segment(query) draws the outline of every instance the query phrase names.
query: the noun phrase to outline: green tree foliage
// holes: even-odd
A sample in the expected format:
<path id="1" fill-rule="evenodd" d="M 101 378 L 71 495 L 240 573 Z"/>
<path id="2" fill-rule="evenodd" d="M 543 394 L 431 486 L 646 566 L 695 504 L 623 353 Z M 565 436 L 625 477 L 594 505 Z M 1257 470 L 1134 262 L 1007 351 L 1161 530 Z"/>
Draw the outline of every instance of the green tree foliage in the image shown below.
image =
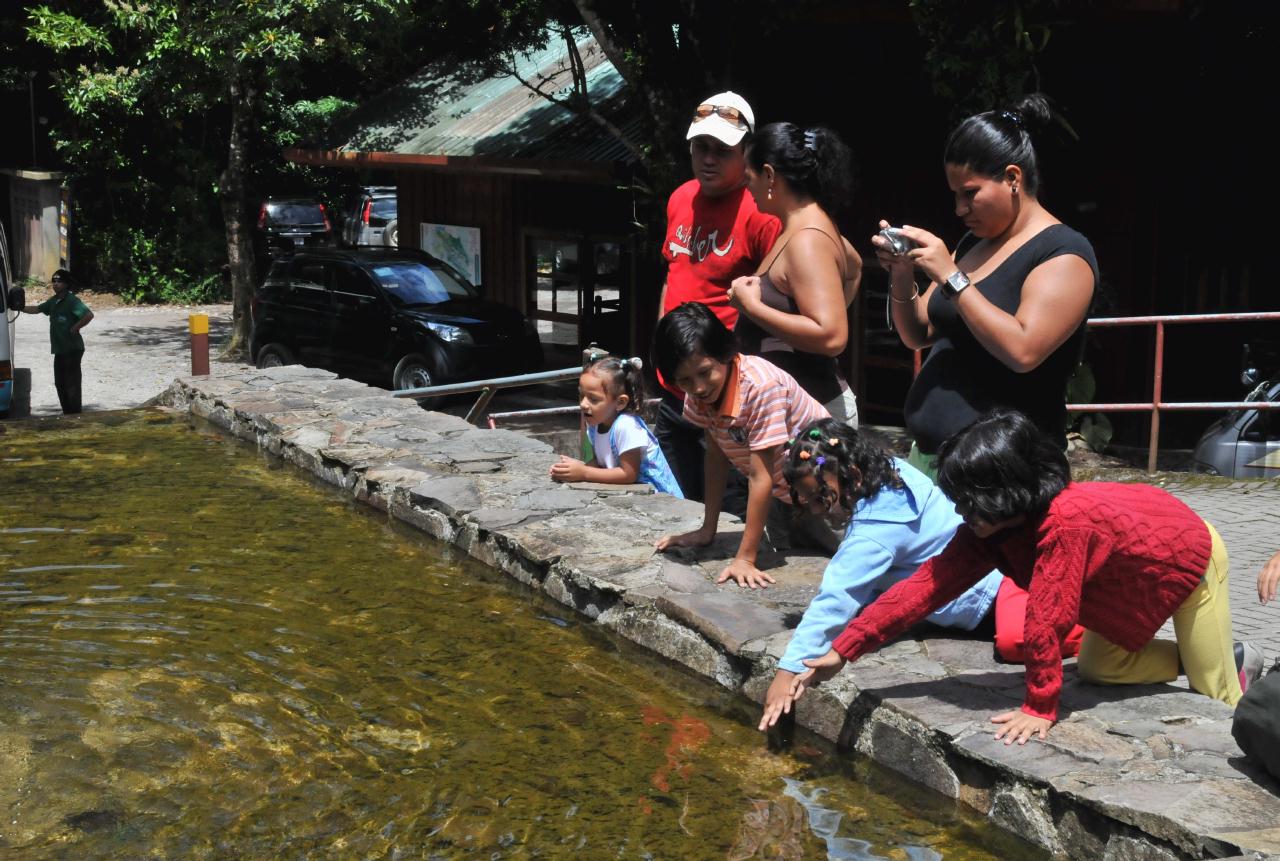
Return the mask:
<path id="1" fill-rule="evenodd" d="M 358 95 L 362 83 L 379 81 L 415 59 L 406 45 L 418 20 L 408 0 L 107 0 L 66 0 L 30 9 L 28 34 L 59 57 L 58 85 L 71 120 L 56 132 L 59 150 L 75 188 L 82 253 L 95 261 L 97 278 L 134 299 L 208 298 L 223 284 L 221 263 L 228 262 L 236 318 L 230 353 L 241 353 L 248 342 L 248 306 L 254 278 L 252 220 L 259 197 L 288 183 L 292 169 L 280 158 L 280 146 L 302 141 L 354 102 L 341 94 Z"/>
<path id="2" fill-rule="evenodd" d="M 952 107 L 953 120 L 1014 102 L 1021 96 L 1041 89 L 1036 57 L 1048 46 L 1059 8 L 1066 0 L 979 0 L 959 6 L 947 0 L 908 0 L 912 16 L 927 45 L 926 67 L 936 93 Z"/>

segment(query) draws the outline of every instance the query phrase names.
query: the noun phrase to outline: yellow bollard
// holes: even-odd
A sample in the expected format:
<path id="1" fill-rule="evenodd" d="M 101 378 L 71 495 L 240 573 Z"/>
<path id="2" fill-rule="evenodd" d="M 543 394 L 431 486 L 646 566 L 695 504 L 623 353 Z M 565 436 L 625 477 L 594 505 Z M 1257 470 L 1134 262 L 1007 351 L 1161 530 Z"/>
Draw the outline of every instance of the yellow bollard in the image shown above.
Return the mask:
<path id="1" fill-rule="evenodd" d="M 189 328 L 191 343 L 191 372 L 193 376 L 209 375 L 210 371 L 209 362 L 209 344 L 208 340 L 209 326 L 208 316 L 204 314 L 190 314 L 189 319 Z"/>

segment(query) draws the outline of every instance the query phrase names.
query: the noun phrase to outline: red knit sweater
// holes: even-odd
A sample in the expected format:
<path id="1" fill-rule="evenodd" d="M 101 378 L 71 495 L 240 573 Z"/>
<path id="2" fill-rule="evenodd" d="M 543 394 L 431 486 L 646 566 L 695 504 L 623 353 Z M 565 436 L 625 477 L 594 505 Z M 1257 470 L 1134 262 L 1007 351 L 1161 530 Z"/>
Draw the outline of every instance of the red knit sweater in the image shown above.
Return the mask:
<path id="1" fill-rule="evenodd" d="M 1045 515 L 981 540 L 964 524 L 942 553 L 925 563 L 910 578 L 893 586 L 856 617 L 832 645 L 849 661 L 878 648 L 972 585 L 994 567 L 1029 592 L 1025 625 L 1027 691 L 1023 712 L 1055 720 L 1062 681 L 1061 641 L 1077 622 L 1131 652 L 1144 646 L 1201 581 L 1210 560 L 1211 538 L 1205 522 L 1182 502 L 1163 490 L 1144 484 L 1072 483 L 1054 499 Z"/>

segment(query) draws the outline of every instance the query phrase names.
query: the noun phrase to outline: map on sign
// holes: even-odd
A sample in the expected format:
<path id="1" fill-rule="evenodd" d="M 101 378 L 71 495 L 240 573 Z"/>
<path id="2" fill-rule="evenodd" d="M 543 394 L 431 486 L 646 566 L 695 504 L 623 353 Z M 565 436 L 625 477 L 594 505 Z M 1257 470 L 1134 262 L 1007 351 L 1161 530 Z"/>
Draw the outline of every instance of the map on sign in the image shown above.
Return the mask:
<path id="1" fill-rule="evenodd" d="M 420 247 L 425 251 L 450 265 L 478 287 L 481 283 L 481 266 L 480 262 L 481 242 L 481 232 L 479 228 L 454 225 L 422 223 L 420 227 Z"/>

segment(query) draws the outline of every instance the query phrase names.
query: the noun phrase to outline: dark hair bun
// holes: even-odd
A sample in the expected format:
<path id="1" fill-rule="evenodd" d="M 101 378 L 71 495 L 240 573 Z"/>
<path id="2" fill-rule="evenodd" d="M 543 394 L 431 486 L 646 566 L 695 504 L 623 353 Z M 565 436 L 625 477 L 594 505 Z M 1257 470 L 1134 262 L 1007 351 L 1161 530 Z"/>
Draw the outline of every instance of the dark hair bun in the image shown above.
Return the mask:
<path id="1" fill-rule="evenodd" d="M 1047 98 L 1042 94 L 1037 92 L 1026 95 L 1022 98 L 1010 109 L 1019 119 L 1025 130 L 1032 134 L 1047 128 L 1052 119 L 1052 110 Z"/>

